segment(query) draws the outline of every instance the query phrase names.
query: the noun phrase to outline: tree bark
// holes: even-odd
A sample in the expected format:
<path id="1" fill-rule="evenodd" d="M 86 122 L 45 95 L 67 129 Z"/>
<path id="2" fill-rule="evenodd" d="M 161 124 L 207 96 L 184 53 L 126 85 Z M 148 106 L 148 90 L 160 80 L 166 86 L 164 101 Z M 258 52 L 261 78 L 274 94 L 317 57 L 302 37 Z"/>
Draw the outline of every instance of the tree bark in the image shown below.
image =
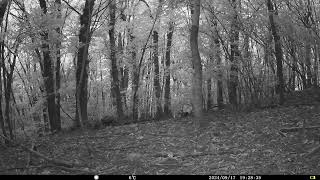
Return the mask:
<path id="1" fill-rule="evenodd" d="M 315 54 L 314 63 L 314 70 L 313 81 L 313 85 L 314 87 L 318 87 L 318 64 L 319 58 L 318 60 L 319 56 L 318 58 L 319 52 L 318 47 L 315 43 L 314 48 L 314 56 Z"/>
<path id="2" fill-rule="evenodd" d="M 46 93 L 46 97 L 47 103 L 48 113 L 51 131 L 55 131 L 58 130 L 58 126 L 56 121 L 57 119 L 57 109 L 55 101 L 55 90 L 54 71 L 52 62 L 53 62 L 50 54 L 49 39 L 49 34 L 50 33 L 45 30 L 41 31 L 41 35 L 43 42 L 41 46 L 43 55 L 43 64 L 42 73 L 44 81 Z M 47 13 L 47 5 L 45 0 L 39 0 L 40 6 L 44 15 L 48 14 Z"/>
<path id="3" fill-rule="evenodd" d="M 229 92 L 229 101 L 233 106 L 237 106 L 238 104 L 237 98 L 238 80 L 238 60 L 240 55 L 239 48 L 239 32 L 238 23 L 237 0 L 232 0 L 233 13 L 234 13 L 231 25 L 231 37 L 230 41 L 231 51 L 230 60 L 231 66 L 230 73 Z"/>
<path id="4" fill-rule="evenodd" d="M 133 92 L 133 96 L 132 113 L 132 117 L 133 121 L 136 121 L 138 118 L 138 96 L 139 80 L 139 75 L 140 73 L 136 64 L 136 50 L 133 44 L 133 42 L 135 38 L 131 33 L 133 32 L 131 31 L 129 32 L 130 44 L 132 49 L 131 50 L 131 56 L 133 64 L 132 72 L 132 76 Z"/>
<path id="5" fill-rule="evenodd" d="M 311 63 L 311 36 L 310 36 L 306 38 L 305 47 L 305 58 L 307 74 L 306 84 L 307 88 L 310 88 L 312 84 L 312 80 Z M 311 29 L 312 23 L 310 19 L 310 18 L 312 19 L 311 5 L 310 0 L 307 0 L 307 9 L 306 13 L 305 13 L 303 18 L 304 20 L 304 24 L 307 30 L 307 34 L 312 35 L 312 31 Z"/>
<path id="6" fill-rule="evenodd" d="M 2 87 L 1 70 L 4 65 L 4 58 L 5 60 L 4 51 L 4 43 L 2 39 L 1 41 L 0 48 L 0 52 L 1 60 L 0 58 L 1 63 L 0 70 L 0 94 L 2 94 Z M 5 126 L 3 115 L 2 106 L 2 95 L 0 95 L 0 123 L 3 135 L 7 138 L 7 132 Z M 0 3 L 0 25 L 2 25 L 3 19 L 4 16 L 8 5 L 9 0 L 2 0 Z M 5 141 L 6 143 L 8 142 L 6 141 Z"/>
<path id="7" fill-rule="evenodd" d="M 0 3 L 0 24 L 2 24 L 3 18 L 7 8 L 9 1 L 10 0 L 1 0 Z"/>
<path id="8" fill-rule="evenodd" d="M 155 30 L 153 32 L 153 54 L 152 56 L 154 68 L 154 80 L 153 78 L 154 86 L 155 97 L 156 111 L 155 118 L 158 119 L 160 118 L 162 113 L 161 98 L 161 90 L 159 76 L 160 76 L 159 71 L 159 66 L 158 49 L 158 32 L 159 31 Z"/>
<path id="9" fill-rule="evenodd" d="M 191 3 L 191 17 L 192 25 L 191 23 L 190 41 L 190 45 L 192 57 L 192 62 L 194 73 L 193 71 L 192 88 L 192 102 L 195 116 L 198 121 L 197 122 L 200 127 L 205 127 L 207 124 L 206 120 L 203 117 L 203 104 L 202 82 L 202 67 L 201 60 L 198 47 L 198 34 L 199 28 L 200 6 L 200 0 L 192 0 Z"/>
<path id="10" fill-rule="evenodd" d="M 219 68 L 218 71 L 217 88 L 217 104 L 219 109 L 221 110 L 223 107 L 223 90 L 222 77 L 222 73 L 223 73 L 220 66 L 221 66 L 221 57 L 220 46 L 219 33 L 217 27 L 217 23 L 218 22 L 214 21 L 215 35 L 213 40 L 214 42 L 215 47 L 214 47 L 216 59 L 216 63 Z"/>
<path id="11" fill-rule="evenodd" d="M 61 124 L 60 101 L 60 95 L 61 79 L 60 75 L 61 63 L 61 43 L 60 39 L 57 39 L 56 48 L 56 55 L 55 78 L 56 85 L 55 92 L 56 113 L 56 121 L 57 127 L 56 125 L 56 130 L 60 131 L 61 129 Z M 61 9 L 61 0 L 55 0 L 55 3 L 57 11 L 57 18 L 60 19 L 62 18 Z M 62 31 L 60 27 L 59 26 L 56 30 L 56 31 L 60 36 L 62 33 Z"/>
<path id="12" fill-rule="evenodd" d="M 0 95 L 1 93 L 0 98 L 0 121 L 2 132 L 5 137 L 8 137 L 7 132 L 5 126 L 4 117 L 3 119 L 2 103 L 2 92 L 3 94 L 2 87 L 2 78 L 0 77 Z M 1 50 L 0 54 L 1 58 L 0 75 L 1 77 L 2 72 L 1 71 L 4 64 L 4 45 L 2 40 L 1 42 L 1 47 L 0 45 Z"/>
<path id="13" fill-rule="evenodd" d="M 293 41 L 292 37 L 289 37 L 290 47 L 291 45 L 289 52 L 291 56 L 293 61 L 292 62 L 292 66 L 291 81 L 290 88 L 293 92 L 295 90 L 296 86 L 296 71 L 298 71 L 298 67 L 297 62 L 298 61 L 296 55 L 296 47 L 294 43 L 294 39 Z"/>
<path id="14" fill-rule="evenodd" d="M 5 118 L 8 125 L 10 137 L 12 140 L 14 137 L 13 132 L 13 128 L 12 124 L 13 124 L 10 117 L 10 110 L 11 106 L 10 104 L 11 100 L 11 96 L 13 93 L 12 91 L 13 75 L 16 62 L 17 55 L 19 46 L 21 42 L 18 38 L 16 41 L 15 49 L 12 62 L 10 62 L 10 55 L 9 58 L 8 63 L 10 68 L 9 71 L 7 70 L 5 66 L 3 66 L 4 71 L 6 71 L 6 78 L 4 78 L 5 82 L 4 91 L 5 89 Z"/>
<path id="15" fill-rule="evenodd" d="M 129 74 L 128 67 L 124 64 L 123 59 L 123 40 L 122 35 L 120 32 L 118 35 L 118 50 L 121 57 L 120 64 L 120 83 L 121 96 L 122 98 L 124 112 L 126 108 L 127 110 L 126 90 L 127 92 L 129 78 Z"/>
<path id="16" fill-rule="evenodd" d="M 115 20 L 116 22 L 115 16 L 116 8 L 116 4 L 115 0 L 112 0 L 109 6 L 110 20 L 109 24 L 110 26 L 109 34 L 110 42 L 110 49 L 111 69 L 111 74 L 113 85 L 111 88 L 112 93 L 115 97 L 116 101 L 117 116 L 120 120 L 123 119 L 123 109 L 122 104 L 120 91 L 119 74 L 117 64 L 116 51 L 115 32 Z"/>
<path id="17" fill-rule="evenodd" d="M 167 35 L 166 53 L 165 56 L 165 69 L 166 67 L 165 74 L 165 89 L 164 96 L 165 100 L 164 107 L 164 113 L 167 117 L 171 117 L 172 116 L 171 107 L 171 97 L 170 90 L 171 92 L 170 77 L 170 73 L 171 55 L 171 50 L 173 34 L 174 29 L 174 25 L 172 21 L 169 22 L 169 27 Z"/>
<path id="18" fill-rule="evenodd" d="M 312 78 L 311 67 L 311 46 L 310 42 L 306 41 L 305 48 L 305 59 L 306 65 L 307 75 L 306 84 L 307 88 L 310 88 L 312 84 L 311 82 Z"/>
<path id="19" fill-rule="evenodd" d="M 88 52 L 89 46 L 91 39 L 91 18 L 94 4 L 96 0 L 86 0 L 82 15 L 80 17 L 80 22 L 79 43 L 79 47 L 77 57 L 78 57 L 77 61 L 76 78 L 76 106 L 77 112 L 76 110 L 75 126 L 79 127 L 85 125 L 88 121 L 87 107 L 88 91 L 88 71 L 89 67 Z"/>
<path id="20" fill-rule="evenodd" d="M 281 44 L 281 40 L 279 34 L 278 36 L 278 31 L 276 23 L 274 20 L 274 15 L 278 15 L 277 14 L 273 7 L 271 0 L 267 0 L 267 6 L 269 13 L 269 19 L 272 33 L 274 41 L 275 47 L 275 53 L 277 64 L 277 87 L 279 94 L 280 98 L 279 99 L 279 103 L 280 105 L 284 103 L 284 87 L 283 68 L 282 69 L 283 54 Z"/>

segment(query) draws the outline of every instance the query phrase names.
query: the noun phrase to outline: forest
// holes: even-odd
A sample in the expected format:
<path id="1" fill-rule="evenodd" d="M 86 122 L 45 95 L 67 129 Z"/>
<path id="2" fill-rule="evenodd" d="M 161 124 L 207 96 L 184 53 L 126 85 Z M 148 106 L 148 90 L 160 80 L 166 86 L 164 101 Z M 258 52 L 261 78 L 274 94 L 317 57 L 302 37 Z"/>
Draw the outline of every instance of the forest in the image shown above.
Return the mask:
<path id="1" fill-rule="evenodd" d="M 0 0 L 0 174 L 134 174 L 166 175 L 171 174 L 288 174 L 320 174 L 320 98 L 319 73 L 320 51 L 320 1 L 316 0 Z"/>

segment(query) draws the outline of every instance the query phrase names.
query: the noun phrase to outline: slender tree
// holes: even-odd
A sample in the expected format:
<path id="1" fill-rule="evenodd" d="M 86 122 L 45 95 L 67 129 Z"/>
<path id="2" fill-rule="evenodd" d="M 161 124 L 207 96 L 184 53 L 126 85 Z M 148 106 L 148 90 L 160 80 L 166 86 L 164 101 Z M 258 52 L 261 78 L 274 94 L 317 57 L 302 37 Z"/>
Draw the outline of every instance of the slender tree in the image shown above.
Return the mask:
<path id="1" fill-rule="evenodd" d="M 3 28 L 2 24 L 5 13 L 9 2 L 9 0 L 1 0 L 0 3 L 0 20 L 1 32 L 3 32 Z M 4 42 L 2 39 L 0 42 L 0 58 L 1 56 L 0 63 L 1 63 L 0 70 L 0 94 L 2 94 L 2 83 L 1 72 L 3 65 L 5 56 L 4 53 Z M 6 137 L 7 137 L 7 132 L 5 126 L 4 119 L 3 119 L 2 102 L 2 95 L 0 95 L 0 123 L 3 135 Z"/>
<path id="2" fill-rule="evenodd" d="M 275 50 L 275 54 L 277 63 L 277 90 L 279 93 L 280 98 L 279 100 L 279 104 L 283 104 L 284 102 L 284 86 L 283 69 L 282 65 L 283 59 L 283 55 L 281 41 L 280 37 L 278 33 L 278 29 L 275 21 L 274 20 L 274 16 L 278 15 L 277 14 L 277 11 L 275 11 L 272 3 L 271 0 L 267 0 L 267 9 L 268 7 L 270 25 L 274 41 Z"/>
<path id="3" fill-rule="evenodd" d="M 61 68 L 61 44 L 60 37 L 58 37 L 56 41 L 55 50 L 56 48 L 56 53 L 55 76 L 55 83 L 56 81 L 55 88 L 55 94 L 56 112 L 57 116 L 55 117 L 57 118 L 56 121 L 57 126 L 56 128 L 57 130 L 61 130 L 61 124 L 60 105 L 60 96 L 61 78 L 61 72 L 60 74 Z M 61 10 L 62 12 L 61 6 L 61 0 L 55 0 L 55 6 L 57 14 L 57 19 L 61 19 L 62 17 Z M 56 29 L 57 34 L 61 36 L 62 32 L 62 30 L 60 26 L 59 25 Z"/>
<path id="4" fill-rule="evenodd" d="M 112 0 L 114 1 L 111 1 L 109 7 L 110 19 L 109 23 L 110 27 L 109 31 L 110 45 L 110 49 L 111 69 L 112 85 L 111 89 L 112 93 L 115 97 L 116 101 L 117 117 L 120 119 L 124 118 L 123 117 L 123 109 L 122 104 L 120 91 L 119 74 L 117 65 L 116 50 L 115 26 L 116 20 L 115 18 L 116 14 L 116 0 Z"/>
<path id="5" fill-rule="evenodd" d="M 165 57 L 165 89 L 164 96 L 165 100 L 164 107 L 164 112 L 167 117 L 169 117 L 172 115 L 171 110 L 171 96 L 170 91 L 171 87 L 170 82 L 170 71 L 171 57 L 171 53 L 172 41 L 174 29 L 174 24 L 171 20 L 169 23 L 169 28 L 167 34 L 166 52 Z"/>
<path id="6" fill-rule="evenodd" d="M 205 119 L 203 117 L 202 119 L 203 113 L 203 106 L 202 79 L 203 81 L 202 74 L 202 67 L 200 55 L 198 47 L 198 36 L 199 28 L 200 8 L 200 4 L 201 4 L 200 0 L 192 0 L 191 3 L 191 22 L 190 41 L 190 45 L 192 57 L 192 62 L 194 73 L 193 71 L 192 88 L 192 102 L 195 116 L 198 121 L 198 125 L 201 127 L 205 127 L 207 123 Z"/>
<path id="7" fill-rule="evenodd" d="M 229 92 L 229 101 L 233 106 L 237 106 L 238 102 L 237 103 L 237 98 L 238 78 L 238 60 L 240 55 L 239 46 L 239 31 L 237 5 L 238 1 L 236 0 L 232 0 L 231 4 L 233 9 L 232 10 L 233 18 L 232 16 L 231 29 L 230 47 L 231 49 L 230 58 L 231 68 L 230 73 Z"/>
<path id="8" fill-rule="evenodd" d="M 126 108 L 127 110 L 126 90 L 127 91 L 129 79 L 129 70 L 128 68 L 123 61 L 124 58 L 123 57 L 124 54 L 123 49 L 124 44 L 123 42 L 124 40 L 121 32 L 119 32 L 118 37 L 118 53 L 121 58 L 118 60 L 121 61 L 117 64 L 120 64 L 120 69 L 119 67 L 120 76 L 119 74 L 120 80 L 120 89 L 121 93 L 122 101 L 124 111 L 124 113 Z M 125 17 L 127 17 L 123 15 L 124 19 L 123 19 L 125 22 Z"/>
<path id="9" fill-rule="evenodd" d="M 306 38 L 305 47 L 305 58 L 307 74 L 307 83 L 306 81 L 307 88 L 310 88 L 312 84 L 312 80 L 311 65 L 311 38 L 309 37 Z M 312 17 L 312 13 L 310 0 L 307 0 L 307 5 L 306 9 L 307 9 L 305 14 L 303 18 L 303 22 L 307 30 L 307 35 L 312 35 L 312 31 L 311 28 L 313 19 Z"/>
<path id="10" fill-rule="evenodd" d="M 152 60 L 153 58 L 154 71 L 154 75 L 153 84 L 155 92 L 155 96 L 156 112 L 155 118 L 158 119 L 160 118 L 162 112 L 161 99 L 161 93 L 159 68 L 158 42 L 159 36 L 158 37 L 158 32 L 159 31 L 155 30 L 153 32 L 153 55 Z"/>
<path id="11" fill-rule="evenodd" d="M 221 66 L 221 56 L 220 47 L 219 32 L 217 28 L 217 21 L 215 20 L 214 19 L 213 24 L 215 29 L 214 40 L 215 48 L 214 46 L 215 53 L 215 57 L 217 66 L 219 67 Z M 222 109 L 223 107 L 223 91 L 222 76 L 222 72 L 221 68 L 219 68 L 218 72 L 217 89 L 217 104 L 219 109 Z"/>

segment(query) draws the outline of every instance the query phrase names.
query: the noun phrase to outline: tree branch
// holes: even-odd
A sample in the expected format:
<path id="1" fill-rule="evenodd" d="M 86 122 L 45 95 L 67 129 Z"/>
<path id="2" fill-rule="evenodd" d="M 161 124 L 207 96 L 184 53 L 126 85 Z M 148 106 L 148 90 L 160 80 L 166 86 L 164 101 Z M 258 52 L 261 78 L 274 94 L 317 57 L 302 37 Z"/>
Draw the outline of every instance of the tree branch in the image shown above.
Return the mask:
<path id="1" fill-rule="evenodd" d="M 65 0 L 61 0 L 66 3 L 68 7 L 69 7 L 79 15 L 80 15 L 82 14 L 73 7 Z"/>

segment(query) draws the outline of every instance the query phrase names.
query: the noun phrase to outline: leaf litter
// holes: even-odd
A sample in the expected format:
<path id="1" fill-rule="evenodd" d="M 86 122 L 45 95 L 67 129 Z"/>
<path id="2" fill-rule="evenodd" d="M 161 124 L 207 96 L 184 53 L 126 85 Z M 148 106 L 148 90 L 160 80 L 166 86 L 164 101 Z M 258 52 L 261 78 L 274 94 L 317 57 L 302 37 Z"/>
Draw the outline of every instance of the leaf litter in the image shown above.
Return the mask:
<path id="1" fill-rule="evenodd" d="M 134 124 L 115 127 L 108 127 L 98 130 L 87 130 L 87 133 L 61 133 L 54 135 L 42 137 L 37 140 L 39 147 L 38 151 L 50 157 L 72 162 L 80 162 L 88 172 L 78 172 L 49 165 L 41 161 L 32 166 L 26 166 L 27 153 L 17 148 L 1 147 L 0 162 L 1 167 L 0 174 L 87 174 L 91 172 L 102 174 L 313 174 L 320 173 L 319 152 L 307 158 L 304 155 L 316 148 L 319 144 L 320 139 L 313 137 L 320 134 L 319 129 L 311 133 L 305 132 L 300 142 L 297 133 L 287 133 L 283 135 L 278 134 L 281 128 L 297 127 L 301 126 L 300 121 L 304 119 L 311 125 L 319 125 L 320 114 L 317 108 L 287 107 L 274 108 L 245 113 L 221 111 L 212 112 L 205 115 L 211 125 L 202 132 L 198 132 L 193 123 L 195 119 L 191 117 L 180 119 L 171 119 L 141 124 Z"/>

